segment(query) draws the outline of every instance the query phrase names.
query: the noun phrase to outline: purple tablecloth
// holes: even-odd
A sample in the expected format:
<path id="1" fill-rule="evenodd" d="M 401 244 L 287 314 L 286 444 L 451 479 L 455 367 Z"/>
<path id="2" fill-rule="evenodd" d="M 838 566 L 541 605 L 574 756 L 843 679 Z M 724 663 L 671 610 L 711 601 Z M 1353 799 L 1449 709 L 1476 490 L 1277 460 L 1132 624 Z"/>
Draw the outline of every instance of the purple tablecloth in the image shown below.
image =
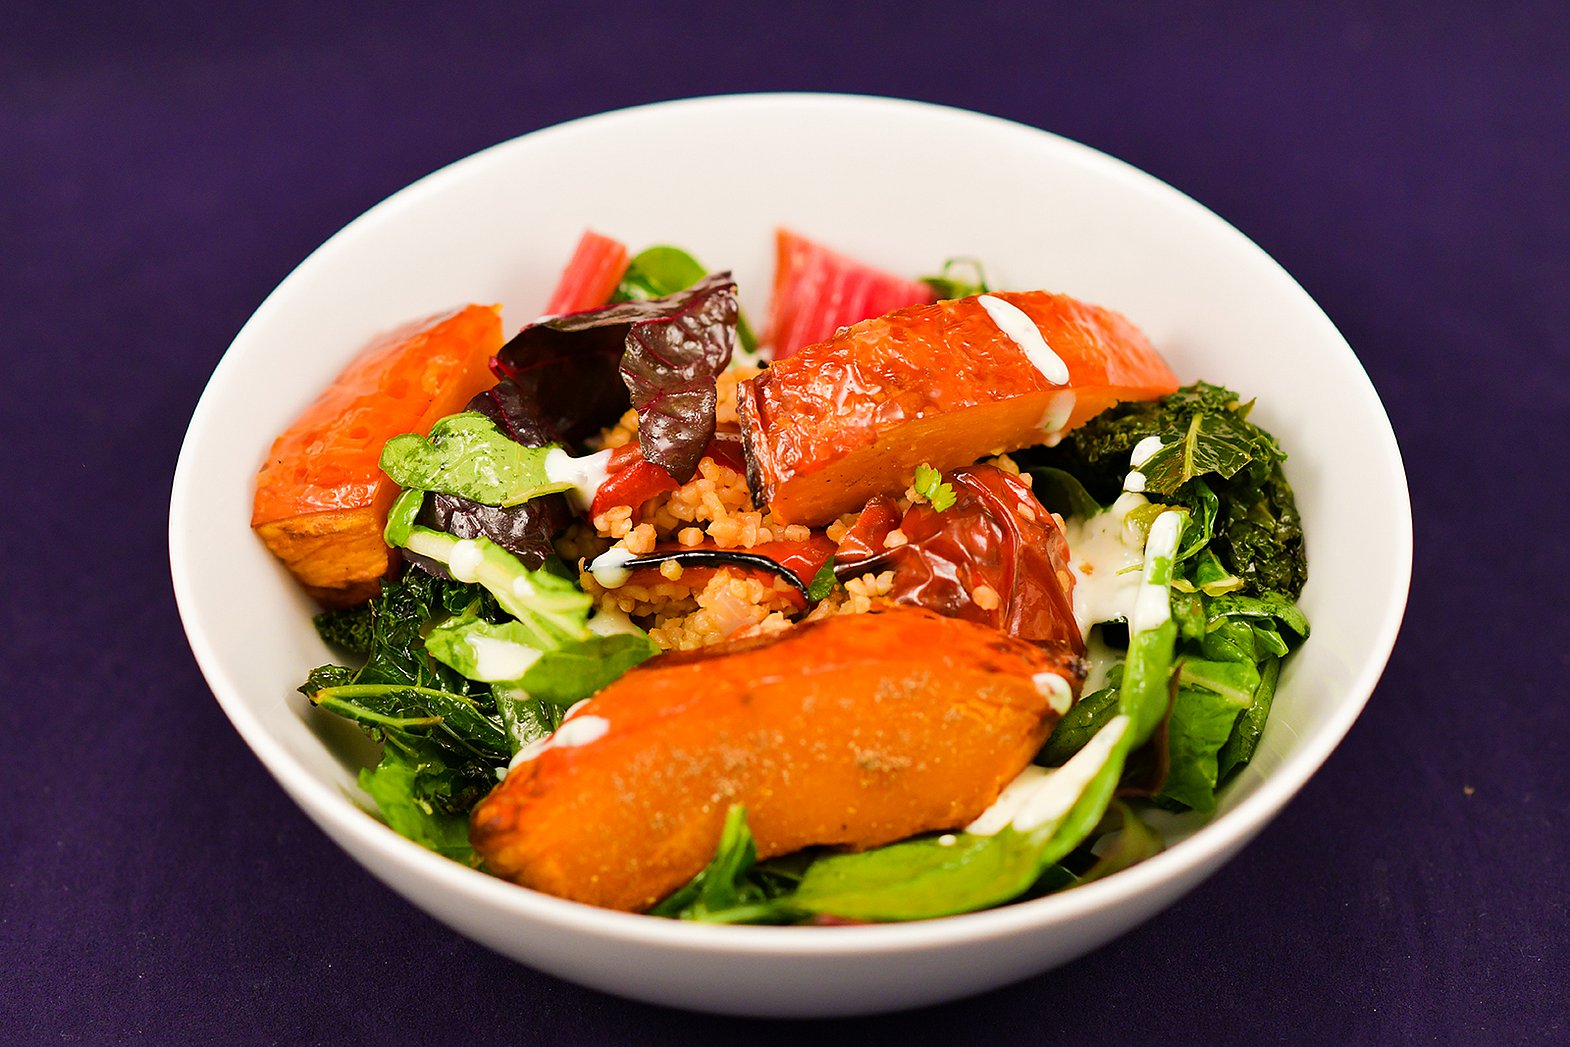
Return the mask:
<path id="1" fill-rule="evenodd" d="M 1370 14 L 1309 3 L 1220 6 L 938 5 L 904 17 L 846 3 L 684 8 L 656 19 L 652 5 L 490 4 L 466 14 L 441 6 L 133 4 L 12 4 L 0 18 L 0 364 L 6 492 L 0 534 L 8 583 L 0 645 L 9 674 L 0 779 L 0 1042 L 795 1042 L 828 1034 L 935 1042 L 1119 1042 L 1570 1043 L 1570 620 L 1565 449 L 1570 419 L 1570 27 L 1562 3 L 1412 5 L 1404 13 Z M 1054 130 L 1120 156 L 1185 190 L 1235 223 L 1296 274 L 1354 345 L 1388 406 L 1410 470 L 1418 549 L 1410 612 L 1384 682 L 1343 746 L 1292 805 L 1242 856 L 1168 912 L 1074 965 L 984 997 L 921 1012 L 823 1027 L 716 1019 L 628 1003 L 529 971 L 464 940 L 385 890 L 310 825 L 252 757 L 211 699 L 186 646 L 171 596 L 164 537 L 170 476 L 190 410 L 227 343 L 267 292 L 317 243 L 392 190 L 473 150 L 566 118 L 651 100 L 698 94 L 800 88 L 909 96 L 978 109 Z"/>

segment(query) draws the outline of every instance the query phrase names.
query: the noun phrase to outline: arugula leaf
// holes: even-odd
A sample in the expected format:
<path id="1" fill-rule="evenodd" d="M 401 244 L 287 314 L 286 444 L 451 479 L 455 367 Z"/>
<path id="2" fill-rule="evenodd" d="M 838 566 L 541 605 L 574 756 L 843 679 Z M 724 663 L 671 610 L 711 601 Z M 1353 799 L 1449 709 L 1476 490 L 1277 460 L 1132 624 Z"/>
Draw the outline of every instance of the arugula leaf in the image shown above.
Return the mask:
<path id="1" fill-rule="evenodd" d="M 570 488 L 570 484 L 551 481 L 544 465 L 553 447 L 525 447 L 506 436 L 490 418 L 478 412 L 466 411 L 443 418 L 434 424 L 428 437 L 410 433 L 393 437 L 384 445 L 379 462 L 380 468 L 400 486 L 460 496 L 488 505 L 509 506 Z"/>
<path id="2" fill-rule="evenodd" d="M 927 462 L 916 466 L 913 482 L 914 491 L 931 505 L 934 510 L 941 512 L 950 508 L 955 504 L 956 495 L 952 485 L 943 482 L 941 473 Z"/>

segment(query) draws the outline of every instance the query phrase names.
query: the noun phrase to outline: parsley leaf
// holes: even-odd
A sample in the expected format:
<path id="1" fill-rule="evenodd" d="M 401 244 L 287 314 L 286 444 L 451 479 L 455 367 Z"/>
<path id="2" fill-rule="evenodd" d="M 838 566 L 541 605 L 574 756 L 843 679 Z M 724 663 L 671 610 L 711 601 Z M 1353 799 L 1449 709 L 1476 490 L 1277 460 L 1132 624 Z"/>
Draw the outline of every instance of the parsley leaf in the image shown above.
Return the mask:
<path id="1" fill-rule="evenodd" d="M 953 506 L 957 497 L 951 485 L 942 481 L 941 473 L 929 464 L 923 463 L 916 468 L 913 485 L 914 490 L 931 505 L 934 510 L 941 512 Z"/>

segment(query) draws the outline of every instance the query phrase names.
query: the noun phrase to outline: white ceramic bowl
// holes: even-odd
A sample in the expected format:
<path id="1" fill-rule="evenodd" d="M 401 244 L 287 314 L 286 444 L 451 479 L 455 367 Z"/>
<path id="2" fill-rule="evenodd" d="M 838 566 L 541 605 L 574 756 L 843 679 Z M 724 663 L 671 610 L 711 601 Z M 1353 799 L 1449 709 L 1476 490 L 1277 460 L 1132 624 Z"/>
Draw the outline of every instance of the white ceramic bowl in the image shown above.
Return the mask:
<path id="1" fill-rule="evenodd" d="M 1161 910 L 1213 871 L 1265 825 L 1330 754 L 1365 704 L 1389 656 L 1405 604 L 1411 565 L 1411 516 L 1401 457 L 1381 404 L 1353 353 L 1311 298 L 1268 256 L 1214 214 L 1154 178 L 1090 149 L 1026 126 L 933 105 L 861 97 L 765 95 L 677 101 L 598 116 L 529 134 L 449 166 L 388 199 L 327 241 L 279 286 L 241 331 L 212 377 L 190 425 L 173 486 L 169 543 L 177 601 L 197 660 L 232 723 L 281 785 L 322 829 L 388 885 L 464 934 L 533 966 L 613 993 L 687 1008 L 755 1015 L 828 1015 L 874 1012 L 947 1000 L 1021 979 L 1077 957 Z M 712 267 L 732 267 L 754 316 L 762 316 L 772 271 L 772 230 L 782 224 L 898 273 L 927 272 L 955 254 L 983 258 L 995 286 L 1060 290 L 1120 310 L 1141 326 L 1185 381 L 1205 377 L 1259 398 L 1256 419 L 1281 438 L 1307 533 L 1312 578 L 1301 599 L 1315 635 L 1288 663 L 1260 750 L 1211 821 L 1150 861 L 1085 888 L 988 912 L 912 924 L 863 927 L 710 927 L 605 911 L 535 893 L 450 862 L 398 836 L 356 804 L 355 769 L 367 754 L 351 728 L 310 713 L 294 690 L 306 669 L 329 659 L 309 621 L 312 606 L 248 529 L 254 472 L 270 442 L 374 333 L 461 302 L 503 302 L 509 329 L 537 314 L 578 234 L 588 225 L 633 245 L 681 243 Z"/>

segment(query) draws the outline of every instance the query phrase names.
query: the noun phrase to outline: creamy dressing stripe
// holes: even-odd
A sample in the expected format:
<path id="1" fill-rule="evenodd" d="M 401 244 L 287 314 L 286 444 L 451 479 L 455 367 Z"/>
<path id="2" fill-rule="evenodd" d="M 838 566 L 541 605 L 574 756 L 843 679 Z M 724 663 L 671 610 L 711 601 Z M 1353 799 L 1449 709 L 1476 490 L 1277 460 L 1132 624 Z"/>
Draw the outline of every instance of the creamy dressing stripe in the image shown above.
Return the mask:
<path id="1" fill-rule="evenodd" d="M 983 294 L 977 299 L 997 327 L 1016 344 L 1035 367 L 1054 385 L 1066 385 L 1070 379 L 1069 369 L 1064 361 L 1051 349 L 1036 323 L 1023 311 L 1011 303 L 989 294 Z"/>

